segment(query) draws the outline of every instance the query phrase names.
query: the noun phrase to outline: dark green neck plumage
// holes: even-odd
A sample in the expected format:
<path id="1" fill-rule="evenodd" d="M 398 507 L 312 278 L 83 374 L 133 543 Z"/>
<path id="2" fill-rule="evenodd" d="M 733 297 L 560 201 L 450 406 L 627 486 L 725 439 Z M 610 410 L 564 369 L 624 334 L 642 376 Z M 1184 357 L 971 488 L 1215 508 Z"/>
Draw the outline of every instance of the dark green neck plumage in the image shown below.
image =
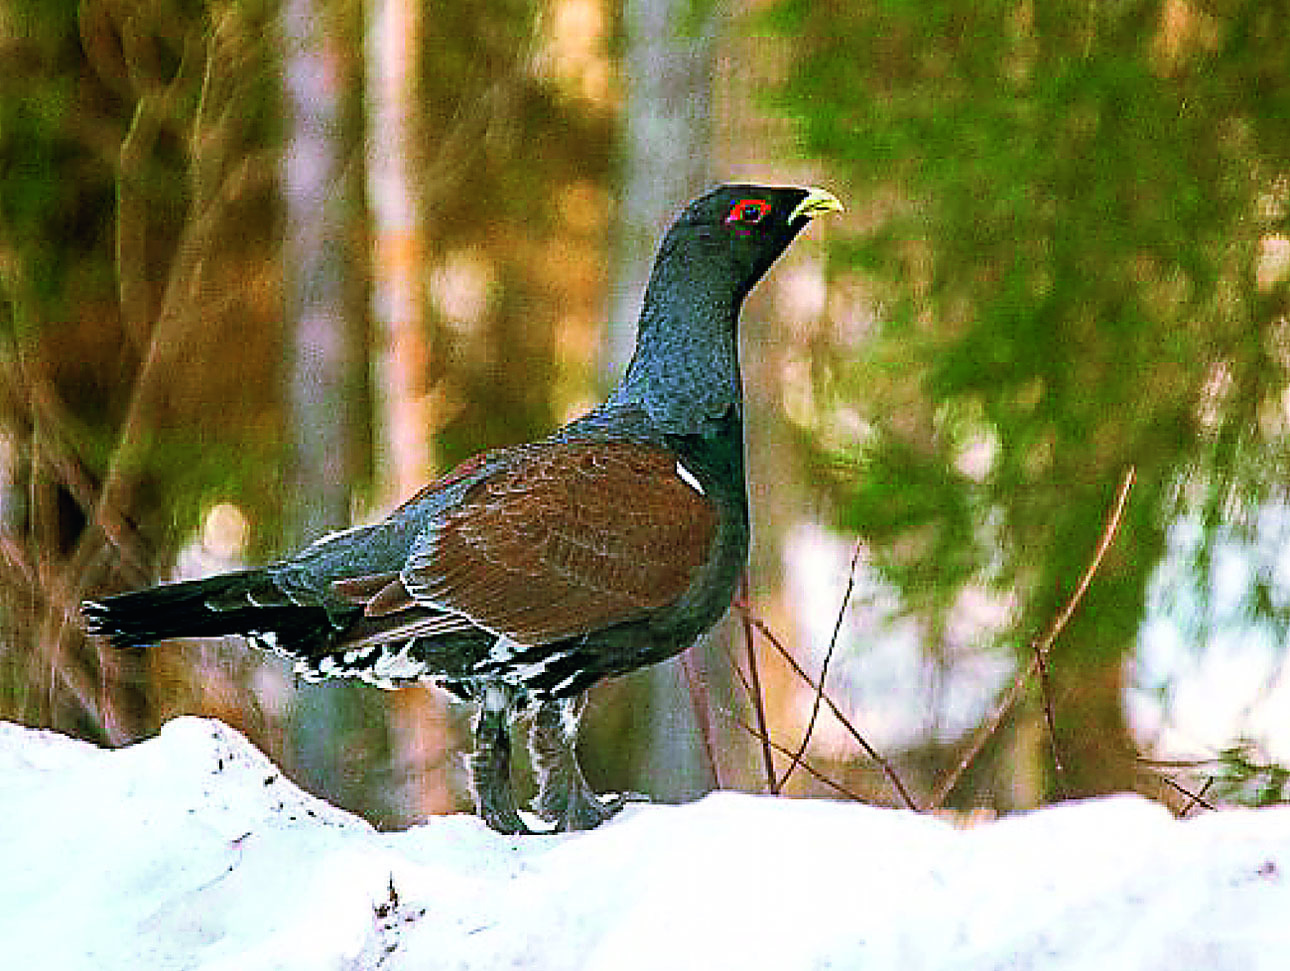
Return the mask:
<path id="1" fill-rule="evenodd" d="M 617 404 L 640 404 L 664 433 L 681 435 L 710 433 L 742 399 L 738 351 L 737 318 L 744 293 L 733 291 L 729 281 L 714 273 L 709 279 L 697 278 L 688 260 L 661 258 L 647 290 L 639 326 L 636 351 L 625 376 L 610 400 Z"/>

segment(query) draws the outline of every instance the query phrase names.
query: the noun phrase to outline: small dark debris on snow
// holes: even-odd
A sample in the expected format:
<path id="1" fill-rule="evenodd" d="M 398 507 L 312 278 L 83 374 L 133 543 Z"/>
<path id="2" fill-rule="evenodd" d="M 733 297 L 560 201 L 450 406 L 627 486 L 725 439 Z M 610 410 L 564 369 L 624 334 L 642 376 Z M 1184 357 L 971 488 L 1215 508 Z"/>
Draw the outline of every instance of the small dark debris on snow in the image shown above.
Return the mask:
<path id="1" fill-rule="evenodd" d="M 398 908 L 400 900 L 394 882 L 392 873 L 389 878 L 388 889 L 388 900 L 375 906 L 375 913 L 378 919 L 384 919 L 388 917 Z"/>

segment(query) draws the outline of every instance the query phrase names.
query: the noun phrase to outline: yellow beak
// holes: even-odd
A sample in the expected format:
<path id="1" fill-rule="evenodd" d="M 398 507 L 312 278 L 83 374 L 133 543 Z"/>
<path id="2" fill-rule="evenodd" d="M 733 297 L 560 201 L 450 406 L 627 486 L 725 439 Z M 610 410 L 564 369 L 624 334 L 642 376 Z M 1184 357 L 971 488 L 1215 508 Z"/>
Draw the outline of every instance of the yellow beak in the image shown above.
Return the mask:
<path id="1" fill-rule="evenodd" d="M 844 207 L 837 197 L 826 190 L 815 187 L 808 187 L 807 195 L 795 208 L 792 212 L 789 219 L 790 224 L 799 217 L 808 219 L 831 212 L 844 212 Z"/>

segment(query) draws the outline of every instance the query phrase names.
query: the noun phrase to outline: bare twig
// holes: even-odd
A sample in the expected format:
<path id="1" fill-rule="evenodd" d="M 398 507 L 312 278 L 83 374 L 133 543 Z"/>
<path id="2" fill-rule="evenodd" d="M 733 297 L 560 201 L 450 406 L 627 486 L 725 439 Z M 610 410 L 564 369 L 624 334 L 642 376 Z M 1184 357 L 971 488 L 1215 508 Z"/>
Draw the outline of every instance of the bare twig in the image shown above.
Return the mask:
<path id="1" fill-rule="evenodd" d="M 1081 578 L 1076 589 L 1055 621 L 1037 646 L 1038 652 L 1046 658 L 1054 642 L 1066 625 L 1088 588 L 1114 538 L 1122 519 L 1129 495 L 1136 478 L 1136 468 L 1130 465 L 1126 470 L 1120 485 L 1115 502 L 1093 557 Z"/>
<path id="2" fill-rule="evenodd" d="M 865 802 L 863 798 L 830 778 L 803 759 L 800 763 L 803 770 L 823 784 L 849 799 L 858 802 Z M 793 755 L 787 748 L 769 739 L 729 710 L 722 710 L 729 719 L 747 732 L 783 755 Z"/>
<path id="3" fill-rule="evenodd" d="M 919 812 L 919 807 L 903 783 L 892 764 L 867 741 L 831 698 L 825 694 L 822 701 L 865 754 L 880 766 L 892 787 L 908 809 Z M 763 636 L 789 665 L 796 675 L 800 678 L 814 691 L 819 690 L 815 681 L 800 665 L 765 622 L 751 614 L 746 604 L 740 604 L 741 609 L 754 629 Z"/>
<path id="4" fill-rule="evenodd" d="M 776 775 L 764 704 L 764 700 L 756 655 L 753 631 L 747 607 L 749 593 L 747 574 L 742 578 L 739 599 L 741 620 L 750 681 L 745 682 L 756 717 L 768 790 L 773 795 L 778 795 L 782 789 Z M 736 670 L 741 670 L 735 663 Z"/>
<path id="5" fill-rule="evenodd" d="M 35 592 L 38 582 L 34 568 L 26 551 L 10 536 L 0 533 L 0 565 L 8 570 L 11 576 L 20 581 L 15 584 L 11 579 L 10 584 Z"/>
<path id="6" fill-rule="evenodd" d="M 728 654 L 731 668 L 739 681 L 750 703 L 753 704 L 754 690 L 748 677 L 744 672 L 732 650 L 728 648 Z M 742 613 L 747 610 L 747 606 L 740 600 L 734 600 L 733 607 Z"/>
<path id="7" fill-rule="evenodd" d="M 989 738 L 993 736 L 1004 719 L 1014 706 L 1035 668 L 1034 657 L 1026 670 L 1017 674 L 1011 684 L 998 701 L 989 718 L 981 724 L 971 742 L 954 768 L 933 791 L 928 808 L 932 810 L 939 809 L 971 763 L 975 760 Z"/>
<path id="8" fill-rule="evenodd" d="M 1185 758 L 1163 759 L 1137 755 L 1133 757 L 1135 763 L 1152 771 L 1167 770 L 1189 770 L 1198 771 L 1206 767 L 1215 767 L 1223 764 L 1223 760 L 1219 757 L 1203 758 Z"/>
<path id="9" fill-rule="evenodd" d="M 1064 768 L 1061 760 L 1055 724 L 1055 717 L 1051 682 L 1044 653 L 1039 650 L 1038 644 L 1032 644 L 1033 654 L 1033 663 L 1037 673 L 1041 692 L 1046 727 L 1049 738 L 1051 755 L 1054 766 L 1056 783 L 1059 794 L 1064 789 Z"/>
<path id="10" fill-rule="evenodd" d="M 1003 694 L 991 715 L 981 726 L 955 767 L 942 781 L 933 793 L 929 808 L 934 810 L 940 807 L 989 739 L 1015 705 L 1030 678 L 1037 674 L 1040 666 L 1046 659 L 1054 642 L 1066 625 L 1085 593 L 1119 527 L 1136 474 L 1134 466 L 1130 466 L 1126 471 L 1105 528 L 1092 558 L 1074 592 L 1048 630 L 1034 645 L 1031 661 L 1025 670 L 1019 673 Z"/>
<path id="11" fill-rule="evenodd" d="M 1155 759 L 1139 755 L 1134 757 L 1135 764 L 1143 768 L 1165 785 L 1188 798 L 1188 803 L 1176 813 L 1179 818 L 1184 818 L 1196 805 L 1211 811 L 1217 808 L 1203 798 L 1216 781 L 1215 774 L 1207 774 L 1199 792 L 1194 793 L 1165 773 L 1171 771 L 1189 771 L 1198 772 L 1204 769 L 1217 767 L 1223 763 L 1221 758 Z"/>
<path id="12" fill-rule="evenodd" d="M 91 723 L 102 728 L 114 745 L 124 740 L 114 734 L 115 719 L 107 712 L 105 705 L 100 703 L 97 687 L 81 668 L 75 665 L 60 662 L 56 655 L 44 655 L 34 651 L 27 660 L 29 684 L 39 684 L 43 681 L 48 683 L 50 696 L 52 696 L 55 682 L 60 683 Z"/>
<path id="13" fill-rule="evenodd" d="M 1206 809 L 1213 811 L 1216 807 L 1205 801 L 1203 797 L 1213 784 L 1215 780 L 1214 777 L 1208 777 L 1198 792 L 1190 795 L 1189 802 L 1180 812 L 1180 816 L 1185 817 L 1195 805 L 1199 805 Z M 1171 780 L 1167 780 L 1168 784 L 1173 784 L 1178 788 L 1183 788 Z"/>
<path id="14" fill-rule="evenodd" d="M 857 540 L 852 554 L 845 591 L 837 614 L 828 648 L 822 664 L 811 712 L 807 726 L 799 745 L 779 782 L 780 787 L 786 784 L 799 762 L 808 745 L 818 718 L 824 695 L 824 688 L 828 670 L 855 583 L 855 571 L 862 548 L 861 542 Z"/>
<path id="15" fill-rule="evenodd" d="M 1205 794 L 1215 781 L 1212 777 L 1208 778 L 1200 790 L 1194 793 L 1166 775 L 1161 774 L 1157 776 L 1165 785 L 1188 798 L 1188 802 L 1177 814 L 1178 818 L 1185 818 L 1190 811 L 1198 805 L 1207 810 L 1215 811 L 1216 807 L 1203 798 Z"/>
<path id="16" fill-rule="evenodd" d="M 75 422 L 50 380 L 28 365 L 23 352 L 6 340 L 0 347 L 0 371 L 25 408 L 33 429 L 39 429 L 38 453 L 44 465 L 56 474 L 58 482 L 88 518 L 93 517 L 98 503 L 97 487 L 85 470 L 77 453 L 72 432 Z M 143 560 L 138 548 L 141 544 L 131 525 L 121 515 L 104 523 L 104 530 L 115 536 L 123 561 L 142 575 Z M 33 431 L 33 454 L 37 453 L 36 436 Z"/>
<path id="17" fill-rule="evenodd" d="M 77 602 L 92 581 L 106 548 L 114 549 L 127 561 L 137 536 L 126 515 L 138 457 L 146 448 L 156 405 L 172 378 L 173 362 L 182 359 L 189 330 L 203 318 L 202 282 L 206 262 L 219 233 L 226 228 L 237 204 L 271 183 L 277 172 L 277 157 L 269 149 L 232 159 L 228 144 L 218 143 L 219 158 L 212 156 L 209 139 L 200 138 L 201 117 L 191 124 L 192 170 L 209 164 L 221 177 L 194 183 L 187 216 L 169 262 L 167 281 L 155 317 L 149 309 L 151 286 L 140 276 L 139 249 L 146 241 L 147 216 L 138 191 L 142 169 L 161 131 L 184 126 L 184 94 L 191 86 L 188 72 L 203 67 L 198 56 L 201 30 L 185 35 L 185 55 L 174 78 L 156 79 L 140 59 L 145 48 L 124 46 L 124 78 L 136 102 L 134 115 L 116 156 L 118 197 L 116 253 L 118 296 L 125 328 L 142 343 L 143 353 L 124 418 L 103 479 L 95 491 L 74 480 L 75 463 L 65 462 L 60 470 L 87 512 L 88 525 L 61 564 L 59 574 L 45 580 L 49 603 L 36 640 L 48 653 L 48 663 L 79 704 L 92 712 L 92 688 L 71 678 L 62 655 L 68 626 L 74 622 Z M 112 737 L 117 721 L 106 690 L 96 719 Z M 108 670 L 103 643 L 99 644 L 100 673 Z M 98 29 L 111 26 L 100 18 Z"/>

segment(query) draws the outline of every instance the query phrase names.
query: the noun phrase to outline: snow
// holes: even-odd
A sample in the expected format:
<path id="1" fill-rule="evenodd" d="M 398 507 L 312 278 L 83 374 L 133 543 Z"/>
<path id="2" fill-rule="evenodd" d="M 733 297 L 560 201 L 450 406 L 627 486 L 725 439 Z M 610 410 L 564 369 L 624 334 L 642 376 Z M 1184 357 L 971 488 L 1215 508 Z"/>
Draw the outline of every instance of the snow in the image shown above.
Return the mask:
<path id="1" fill-rule="evenodd" d="M 686 806 L 635 806 L 591 834 L 522 838 L 494 835 L 471 816 L 440 817 L 403 832 L 385 833 L 300 791 L 238 733 L 216 721 L 181 717 L 154 739 L 110 752 L 56 734 L 0 724 L 0 965 L 50 969 L 493 969 L 920 969 L 1209 969 L 1284 969 L 1290 949 L 1290 809 L 1230 810 L 1176 822 L 1164 809 L 1131 796 L 1069 804 L 966 829 L 929 817 L 853 804 L 718 793 Z"/>
<path id="2" fill-rule="evenodd" d="M 1284 633 L 1266 617 L 1259 618 L 1250 608 L 1251 591 L 1265 581 L 1274 604 L 1290 603 L 1290 510 L 1276 503 L 1264 507 L 1257 513 L 1253 539 L 1244 542 L 1230 535 L 1216 543 L 1207 589 L 1199 589 L 1192 565 L 1200 547 L 1204 530 L 1195 518 L 1184 518 L 1169 526 L 1167 554 L 1152 581 L 1134 660 L 1128 710 L 1135 730 L 1161 757 L 1208 758 L 1239 741 L 1253 742 L 1261 757 L 1283 762 L 1290 761 L 1290 657 L 1285 649 Z"/>

